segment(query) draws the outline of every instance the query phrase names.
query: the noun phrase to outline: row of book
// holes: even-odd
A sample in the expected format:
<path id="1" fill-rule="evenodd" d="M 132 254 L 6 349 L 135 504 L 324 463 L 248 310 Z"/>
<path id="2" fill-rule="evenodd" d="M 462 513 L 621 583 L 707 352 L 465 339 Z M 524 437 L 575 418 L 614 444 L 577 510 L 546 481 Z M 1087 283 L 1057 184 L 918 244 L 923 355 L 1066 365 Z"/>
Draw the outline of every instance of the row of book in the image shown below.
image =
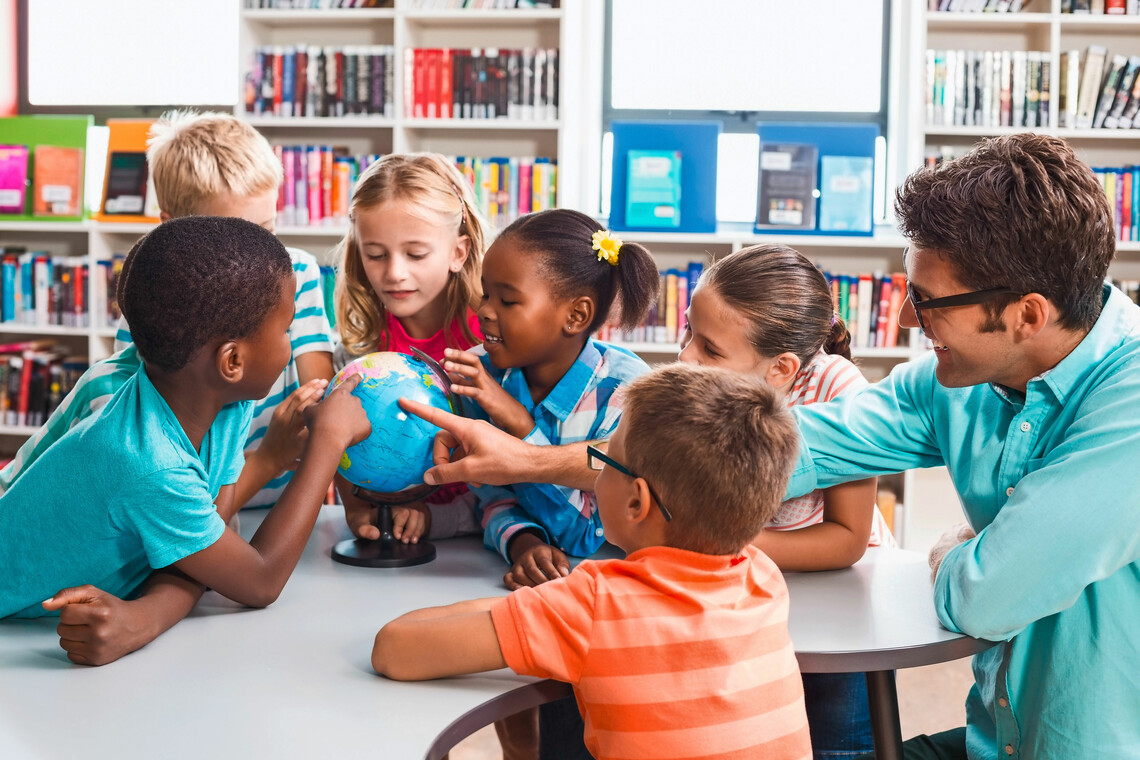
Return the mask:
<path id="1" fill-rule="evenodd" d="M 497 157 L 487 158 L 461 156 L 452 158 L 473 189 L 477 210 L 493 229 L 502 229 L 523 214 L 554 208 L 557 204 L 557 160 L 545 157 Z"/>
<path id="2" fill-rule="evenodd" d="M 555 6 L 554 0 L 411 0 L 411 8 L 418 10 L 506 9 L 518 9 L 551 8 Z M 249 9 L 309 9 L 393 8 L 393 0 L 245 0 L 245 7 Z"/>
<path id="3" fill-rule="evenodd" d="M 67 356 L 65 347 L 58 346 L 51 341 L 28 341 L 0 345 L 0 421 L 9 426 L 40 426 L 56 408 L 88 367 L 87 359 Z"/>
<path id="4" fill-rule="evenodd" d="M 1109 167 L 1093 168 L 1093 172 L 1104 185 L 1106 194 L 1114 214 L 1114 223 L 1117 241 L 1140 241 L 1140 166 L 1128 165 L 1121 167 Z"/>
<path id="5" fill-rule="evenodd" d="M 852 348 L 892 348 L 899 345 L 900 329 L 898 322 L 899 311 L 906 296 L 905 275 L 901 273 L 869 273 L 849 274 L 824 272 L 830 284 L 834 309 L 837 315 L 844 320 L 850 334 Z"/>
<path id="6" fill-rule="evenodd" d="M 1059 118 L 1060 126 L 1077 128 L 1140 129 L 1140 56 L 1116 54 L 1109 57 L 1106 47 L 1091 44 L 1083 55 L 1077 50 L 1066 51 L 1060 58 L 1060 85 Z"/>
<path id="7" fill-rule="evenodd" d="M 279 46 L 262 46 L 256 49 L 251 67 L 245 78 L 244 106 L 248 114 L 287 117 L 340 117 L 348 115 L 371 115 L 391 118 L 394 114 L 394 45 L 323 46 L 300 44 Z"/>
<path id="8" fill-rule="evenodd" d="M 1140 15 L 1140 0 L 1061 0 L 1061 13 L 1086 14 L 1133 15 Z"/>
<path id="9" fill-rule="evenodd" d="M 959 12 L 1015 13 L 1021 11 L 1023 4 L 1022 0 L 928 0 L 928 11 Z"/>
<path id="10" fill-rule="evenodd" d="M 380 159 L 380 154 L 351 155 L 346 147 L 322 145 L 274 145 L 274 150 L 282 164 L 283 181 L 279 191 L 277 207 L 278 214 L 277 221 L 280 226 L 335 226 L 347 224 L 352 189 L 359 174 L 374 161 Z"/>
<path id="11" fill-rule="evenodd" d="M 393 0 L 245 0 L 244 7 L 248 9 L 312 9 L 316 10 L 362 8 L 393 8 Z"/>
<path id="12" fill-rule="evenodd" d="M 404 115 L 409 118 L 478 119 L 556 120 L 558 116 L 559 88 L 559 52 L 557 48 L 528 48 L 516 49 L 494 48 L 409 48 L 404 51 Z"/>
<path id="13" fill-rule="evenodd" d="M 926 50 L 926 67 L 925 114 L 927 124 L 933 126 L 1035 127 L 1048 125 L 1049 120 L 1050 82 L 1050 54 L 1039 51 Z"/>
<path id="14" fill-rule="evenodd" d="M 41 251 L 37 252 L 9 246 L 0 249 L 0 322 L 44 326 L 90 327 L 94 318 L 95 326 L 110 327 L 116 324 L 120 315 L 114 295 L 121 270 L 123 257 L 97 262 L 97 269 L 93 274 L 87 261 L 81 258 L 57 256 Z M 105 312 L 92 314 L 94 304 L 105 304 Z"/>
<path id="15" fill-rule="evenodd" d="M 81 215 L 84 165 L 84 152 L 81 148 L 44 145 L 0 144 L 0 214 L 31 215 L 45 217 Z M 28 191 L 29 172 L 31 181 L 30 199 Z"/>

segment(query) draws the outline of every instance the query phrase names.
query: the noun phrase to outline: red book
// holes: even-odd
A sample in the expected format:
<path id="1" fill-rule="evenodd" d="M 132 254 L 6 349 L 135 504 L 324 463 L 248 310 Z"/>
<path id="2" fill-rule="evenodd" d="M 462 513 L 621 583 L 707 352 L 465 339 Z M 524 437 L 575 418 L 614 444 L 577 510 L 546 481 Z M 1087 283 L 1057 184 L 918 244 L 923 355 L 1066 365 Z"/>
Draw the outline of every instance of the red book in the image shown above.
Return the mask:
<path id="1" fill-rule="evenodd" d="M 343 49 L 338 49 L 335 54 L 336 68 L 337 76 L 335 82 L 335 112 L 337 116 L 343 116 L 345 112 L 345 55 Z"/>
<path id="2" fill-rule="evenodd" d="M 425 83 L 424 90 L 425 104 L 426 102 L 425 113 L 426 118 L 440 118 L 440 75 L 442 52 L 437 49 L 430 49 L 425 51 L 426 69 L 424 73 Z"/>
<path id="3" fill-rule="evenodd" d="M 302 45 L 297 48 L 295 57 L 294 98 L 293 115 L 298 116 L 312 115 L 305 113 L 305 108 L 307 96 L 308 56 L 306 47 Z"/>
<path id="4" fill-rule="evenodd" d="M 283 61 L 284 57 L 282 49 L 275 49 L 273 59 L 273 92 L 272 111 L 273 115 L 278 116 L 282 114 L 283 68 Z"/>
<path id="5" fill-rule="evenodd" d="M 525 163 L 520 161 L 519 170 L 519 190 L 518 213 L 520 216 L 531 212 L 532 202 L 533 164 L 528 159 Z"/>
<path id="6" fill-rule="evenodd" d="M 322 196 L 322 210 L 321 223 L 330 222 L 335 212 L 332 199 L 333 191 L 333 149 L 329 146 L 322 146 L 320 150 L 320 176 Z"/>
<path id="7" fill-rule="evenodd" d="M 889 320 L 888 316 L 891 306 L 892 279 L 890 275 L 883 275 L 881 281 L 879 300 L 879 307 L 877 313 L 877 323 L 875 329 L 875 339 L 874 346 L 879 347 L 887 347 L 887 327 Z"/>
<path id="8" fill-rule="evenodd" d="M 452 108 L 453 98 L 452 85 L 453 81 L 452 50 L 447 48 L 440 50 L 441 57 L 439 69 L 439 98 L 440 108 L 439 112 L 440 118 L 453 118 Z"/>
<path id="9" fill-rule="evenodd" d="M 1126 0 L 1105 0 L 1105 14 L 1122 15 L 1126 13 Z"/>
<path id="10" fill-rule="evenodd" d="M 19 390 L 16 407 L 17 411 L 16 423 L 19 426 L 27 425 L 28 400 L 34 353 L 30 351 L 24 351 L 20 377 Z"/>
<path id="11" fill-rule="evenodd" d="M 87 307 L 87 303 L 86 290 L 88 286 L 88 270 L 86 264 L 81 264 L 75 267 L 74 276 L 74 285 L 75 289 L 73 301 L 75 316 L 75 325 L 85 327 L 90 325 Z"/>
<path id="12" fill-rule="evenodd" d="M 426 90 L 425 73 L 427 62 L 427 49 L 414 49 L 414 64 L 413 68 L 414 84 L 413 107 L 413 118 L 425 118 L 426 112 Z"/>

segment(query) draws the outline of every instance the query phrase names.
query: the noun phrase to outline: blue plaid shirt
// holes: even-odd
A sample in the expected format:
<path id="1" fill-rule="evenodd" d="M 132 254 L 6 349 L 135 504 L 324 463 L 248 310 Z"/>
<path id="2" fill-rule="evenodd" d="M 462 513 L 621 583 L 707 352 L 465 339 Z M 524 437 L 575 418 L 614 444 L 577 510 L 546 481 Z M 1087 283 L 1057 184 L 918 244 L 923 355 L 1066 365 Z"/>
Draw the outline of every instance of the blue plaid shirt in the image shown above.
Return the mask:
<path id="1" fill-rule="evenodd" d="M 1089 333 L 1066 358 L 1028 383 L 1025 396 L 991 384 L 946 389 L 936 381 L 933 355 L 899 367 L 884 381 L 829 403 L 794 408 L 806 445 L 788 488 L 789 496 L 859 478 L 945 464 L 976 536 L 946 553 L 934 582 L 934 605 L 941 622 L 949 629 L 1004 643 L 974 657 L 975 685 L 967 699 L 967 754 L 973 760 L 998 757 L 1043 760 L 1140 757 L 1140 549 L 1140 340 L 1140 309 L 1118 290 L 1106 286 L 1103 312 Z"/>
<path id="2" fill-rule="evenodd" d="M 608 439 L 618 424 L 623 406 L 621 386 L 650 370 L 645 362 L 625 349 L 590 339 L 572 366 L 541 403 L 533 403 L 522 368 L 497 369 L 490 361 L 481 347 L 475 349 L 489 374 L 533 416 L 536 426 L 523 440 L 534 445 L 557 445 Z M 521 530 L 532 529 L 567 554 L 583 557 L 593 554 L 606 540 L 598 514 L 594 494 L 553 484 L 521 483 L 507 487 L 487 486 L 473 488 L 477 498 L 477 514 L 484 529 L 485 545 L 508 560 L 507 546 L 511 538 Z M 475 415 L 487 420 L 487 414 L 475 404 Z"/>

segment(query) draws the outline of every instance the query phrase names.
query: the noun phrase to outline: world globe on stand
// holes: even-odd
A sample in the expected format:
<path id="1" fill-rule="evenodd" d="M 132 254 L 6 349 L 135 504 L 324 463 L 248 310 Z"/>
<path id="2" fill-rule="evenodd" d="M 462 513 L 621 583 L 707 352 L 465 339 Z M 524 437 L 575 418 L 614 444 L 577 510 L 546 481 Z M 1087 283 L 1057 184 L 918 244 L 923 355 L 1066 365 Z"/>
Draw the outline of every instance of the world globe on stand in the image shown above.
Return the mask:
<path id="1" fill-rule="evenodd" d="M 361 381 L 351 393 L 359 398 L 372 427 L 371 436 L 344 451 L 338 471 L 350 483 L 373 492 L 391 494 L 422 484 L 424 472 L 432 466 L 432 444 L 438 427 L 404 411 L 398 406 L 398 399 L 403 397 L 449 412 L 453 410 L 447 394 L 424 362 L 415 357 L 393 352 L 378 352 L 358 358 L 347 365 L 333 378 L 326 395 L 353 374 L 361 374 Z"/>

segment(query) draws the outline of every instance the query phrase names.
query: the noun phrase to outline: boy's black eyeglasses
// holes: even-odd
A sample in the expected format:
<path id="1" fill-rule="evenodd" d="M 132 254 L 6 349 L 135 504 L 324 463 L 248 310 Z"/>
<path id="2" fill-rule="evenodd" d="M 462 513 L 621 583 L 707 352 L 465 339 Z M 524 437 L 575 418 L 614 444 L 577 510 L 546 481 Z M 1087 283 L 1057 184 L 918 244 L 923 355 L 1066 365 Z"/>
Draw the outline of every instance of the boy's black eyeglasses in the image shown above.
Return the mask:
<path id="1" fill-rule="evenodd" d="M 628 476 L 635 479 L 641 477 L 633 472 L 592 445 L 587 445 L 587 459 L 588 465 L 591 470 L 599 471 L 607 465 Z M 671 521 L 671 515 L 651 485 L 646 481 L 650 494 L 661 511 L 666 521 Z"/>
<path id="2" fill-rule="evenodd" d="M 922 315 L 923 311 L 928 310 L 984 303 L 996 297 L 1009 294 L 1018 295 L 1017 292 L 1007 287 L 998 287 L 985 289 L 938 298 L 923 300 L 918 297 L 908 280 L 906 286 L 907 295 L 911 302 L 920 328 L 926 331 L 927 327 Z"/>

